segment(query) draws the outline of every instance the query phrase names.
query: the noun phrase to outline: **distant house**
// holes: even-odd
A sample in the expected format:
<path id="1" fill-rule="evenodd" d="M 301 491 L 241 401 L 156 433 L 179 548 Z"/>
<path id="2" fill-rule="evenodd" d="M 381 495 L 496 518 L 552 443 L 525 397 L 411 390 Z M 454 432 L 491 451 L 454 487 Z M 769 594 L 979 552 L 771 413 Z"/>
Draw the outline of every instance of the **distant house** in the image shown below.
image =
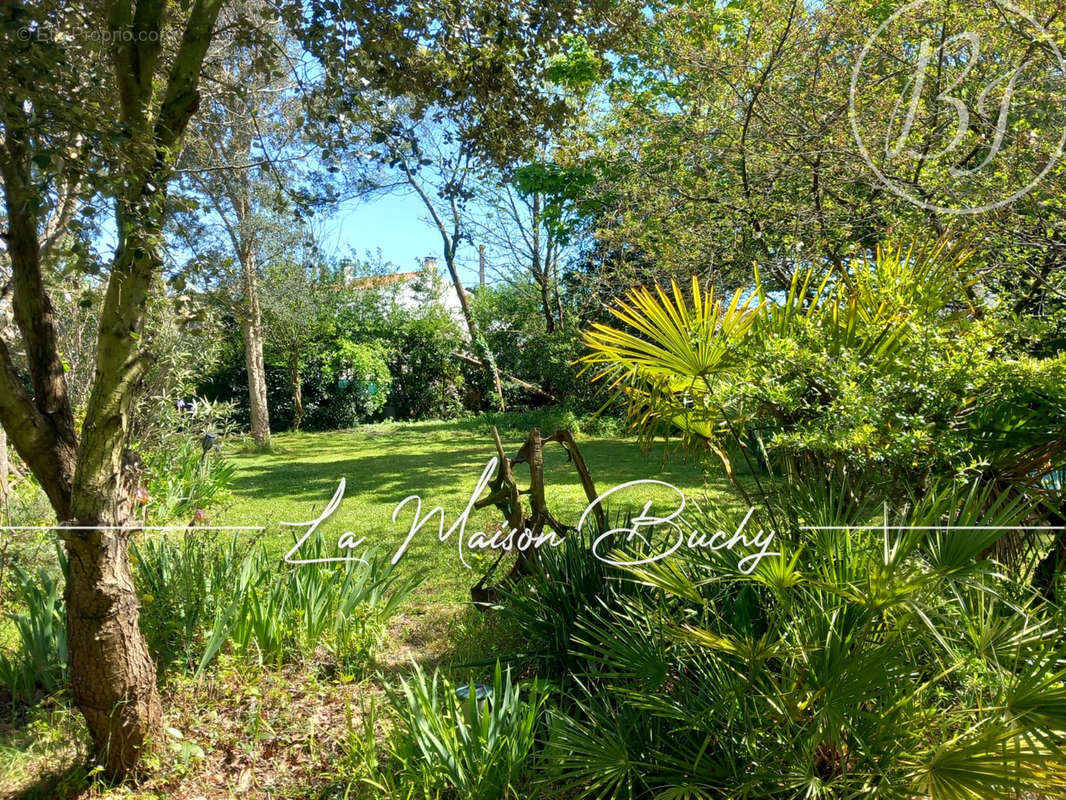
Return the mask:
<path id="1" fill-rule="evenodd" d="M 353 289 L 390 290 L 396 303 L 403 308 L 411 310 L 423 307 L 435 299 L 457 320 L 462 320 L 461 304 L 454 284 L 441 277 L 437 267 L 437 259 L 433 257 L 425 257 L 422 270 L 354 278 L 348 285 Z"/>

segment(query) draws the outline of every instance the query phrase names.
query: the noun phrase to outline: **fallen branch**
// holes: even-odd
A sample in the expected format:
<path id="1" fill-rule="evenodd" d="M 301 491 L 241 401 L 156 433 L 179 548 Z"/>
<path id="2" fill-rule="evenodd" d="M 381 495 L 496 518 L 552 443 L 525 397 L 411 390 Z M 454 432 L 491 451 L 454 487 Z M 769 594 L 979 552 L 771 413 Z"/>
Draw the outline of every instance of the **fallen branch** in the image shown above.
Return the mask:
<path id="1" fill-rule="evenodd" d="M 535 394 L 552 402 L 556 402 L 557 398 L 540 387 L 522 380 L 512 375 L 501 372 L 500 374 L 505 378 L 515 383 L 521 387 Z M 472 357 L 456 352 L 452 352 L 451 355 L 458 360 L 476 367 L 485 368 L 486 364 Z"/>

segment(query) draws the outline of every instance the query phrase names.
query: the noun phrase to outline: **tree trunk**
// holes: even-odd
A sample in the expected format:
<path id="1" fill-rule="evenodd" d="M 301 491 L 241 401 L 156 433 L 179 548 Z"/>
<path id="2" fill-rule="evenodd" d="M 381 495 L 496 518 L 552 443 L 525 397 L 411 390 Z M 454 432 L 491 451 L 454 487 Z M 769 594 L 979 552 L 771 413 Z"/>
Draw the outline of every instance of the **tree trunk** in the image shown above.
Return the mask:
<path id="1" fill-rule="evenodd" d="M 15 446 L 46 492 L 58 517 L 69 560 L 65 596 L 73 699 L 86 720 L 97 756 L 109 777 L 121 778 L 134 768 L 149 744 L 160 736 L 162 716 L 154 666 L 139 626 L 139 610 L 126 547 L 129 532 L 112 529 L 129 521 L 131 483 L 124 457 L 136 389 L 149 361 L 142 335 L 150 285 L 162 271 L 165 189 L 179 141 L 199 102 L 198 82 L 222 0 L 195 0 L 182 27 L 170 25 L 169 3 L 102 3 L 108 33 L 116 34 L 107 50 L 116 86 L 100 88 L 112 102 L 101 105 L 103 128 L 123 130 L 125 140 L 108 165 L 114 192 L 117 246 L 100 315 L 93 379 L 78 442 L 51 305 L 41 269 L 39 234 L 42 190 L 30 181 L 31 145 L 46 147 L 35 128 L 47 122 L 27 118 L 31 106 L 18 90 L 24 77 L 6 86 L 0 105 L 4 134 L 0 150 L 0 174 L 8 210 L 6 239 L 13 270 L 13 311 L 22 338 L 33 394 L 29 394 L 6 347 L 0 339 L 0 417 Z M 181 43 L 172 48 L 165 79 L 157 71 L 162 42 Z"/>
<path id="2" fill-rule="evenodd" d="M 541 250 L 541 198 L 540 194 L 534 194 L 532 201 L 532 234 L 531 253 L 532 259 L 531 272 L 538 285 L 540 292 L 542 312 L 545 319 L 547 333 L 552 333 L 555 328 L 555 323 L 551 300 L 550 284 L 550 277 L 547 270 L 547 259 L 542 263 Z"/>
<path id="3" fill-rule="evenodd" d="M 301 425 L 304 412 L 302 400 L 302 384 L 299 371 L 299 355 L 294 353 L 290 360 L 289 370 L 291 383 L 294 409 L 293 430 L 299 430 Z"/>
<path id="4" fill-rule="evenodd" d="M 434 221 L 442 238 L 446 266 L 458 298 L 462 314 L 466 323 L 471 340 L 470 345 L 474 352 L 486 367 L 493 380 L 497 399 L 497 407 L 500 412 L 507 410 L 499 371 L 495 360 L 478 328 L 457 270 L 455 249 L 461 240 L 460 236 L 461 230 L 458 206 L 453 196 L 450 201 L 452 211 L 453 229 L 450 234 L 436 207 L 406 162 L 401 159 L 403 169 L 409 184 L 420 197 Z"/>
<path id="5" fill-rule="evenodd" d="M 558 242 L 553 236 L 549 241 L 546 259 L 546 272 L 550 277 L 557 318 L 557 328 L 561 330 L 566 326 L 563 306 L 560 293 L 558 272 L 559 252 Z"/>
<path id="6" fill-rule="evenodd" d="M 242 286 L 244 297 L 244 311 L 241 322 L 248 378 L 252 438 L 256 445 L 268 447 L 270 440 L 270 430 L 263 348 L 262 318 L 259 300 L 254 252 L 249 248 L 241 254 Z"/>
<path id="7" fill-rule="evenodd" d="M 161 702 L 156 684 L 155 667 L 139 627 L 139 606 L 128 559 L 128 532 L 98 529 L 67 532 L 68 571 L 65 590 L 68 641 L 73 699 L 86 720 L 92 738 L 94 751 L 109 775 L 118 779 L 128 774 L 162 728 Z M 74 524 L 91 526 L 101 522 L 82 519 Z M 114 519 L 113 523 L 124 524 L 125 519 Z"/>
<path id="8" fill-rule="evenodd" d="M 96 373 L 88 400 L 71 495 L 71 529 L 61 531 L 69 557 L 65 595 L 73 700 L 85 717 L 97 756 L 109 776 L 120 779 L 132 770 L 147 747 L 161 734 L 161 709 L 153 662 L 139 627 L 139 606 L 128 559 L 128 530 L 113 530 L 132 521 L 132 499 L 141 475 L 136 462 L 126 450 L 131 413 L 137 386 L 150 360 L 139 349 L 150 285 L 161 269 L 163 244 L 162 230 L 164 198 L 151 180 L 118 203 L 116 214 L 119 242 L 102 308 L 97 339 Z"/>
<path id="9" fill-rule="evenodd" d="M 554 333 L 556 325 L 554 315 L 552 309 L 552 300 L 550 290 L 546 276 L 543 280 L 538 281 L 540 285 L 541 302 L 546 324 L 546 333 Z"/>
<path id="10" fill-rule="evenodd" d="M 494 386 L 497 398 L 497 406 L 499 411 L 506 411 L 506 407 L 500 375 L 496 362 L 477 326 L 454 261 L 454 256 L 446 242 L 445 253 L 445 262 L 447 267 L 460 303 L 461 311 L 466 322 L 471 340 L 471 348 L 486 367 L 494 382 Z"/>

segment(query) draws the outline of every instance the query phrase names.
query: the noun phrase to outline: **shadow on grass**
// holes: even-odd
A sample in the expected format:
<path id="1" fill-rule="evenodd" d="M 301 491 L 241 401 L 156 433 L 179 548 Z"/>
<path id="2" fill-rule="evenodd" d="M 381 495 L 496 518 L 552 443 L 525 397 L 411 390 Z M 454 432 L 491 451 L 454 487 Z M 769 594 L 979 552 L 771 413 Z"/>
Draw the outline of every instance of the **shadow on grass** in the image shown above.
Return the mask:
<path id="1" fill-rule="evenodd" d="M 0 717 L 0 799 L 49 800 L 77 796 L 92 784 L 88 763 L 89 754 L 87 733 L 77 712 L 54 698 L 47 698 L 32 706 L 6 709 L 7 713 Z"/>
<path id="2" fill-rule="evenodd" d="M 290 447 L 250 464 L 242 464 L 234 488 L 240 493 L 258 497 L 317 496 L 314 501 L 324 506 L 342 477 L 346 479 L 348 495 L 367 495 L 392 505 L 410 494 L 418 494 L 431 503 L 433 490 L 442 487 L 470 491 L 488 460 L 496 455 L 490 441 L 422 452 L 359 453 L 361 440 L 337 434 L 335 443 L 327 441 L 330 434 L 319 434 L 323 441 L 308 442 L 303 448 Z M 642 455 L 634 442 L 622 440 L 591 440 L 579 444 L 598 491 L 632 480 L 657 477 L 663 474 L 684 476 L 686 484 L 702 480 L 697 466 L 664 459 L 661 448 L 647 456 Z M 579 485 L 577 476 L 561 447 L 547 447 L 545 468 L 548 485 L 565 484 Z M 726 479 L 722 477 L 713 482 L 725 485 Z M 518 470 L 520 480 L 524 477 L 523 470 Z"/>
<path id="3" fill-rule="evenodd" d="M 478 420 L 453 422 L 380 425 L 347 431 L 277 435 L 270 454 L 231 454 L 236 469 L 233 504 L 215 515 L 217 524 L 266 525 L 265 541 L 271 552 L 284 553 L 306 529 L 281 526 L 278 522 L 307 523 L 320 515 L 344 478 L 346 483 L 344 500 L 330 519 L 316 533 L 329 549 L 335 547 L 341 534 L 349 529 L 365 539 L 364 546 L 393 554 L 405 539 L 414 513 L 414 503 L 407 504 L 395 521 L 391 517 L 398 503 L 414 495 L 422 499 L 422 519 L 438 506 L 444 510 L 446 531 L 465 508 L 483 470 L 496 452 L 490 435 L 476 430 Z M 679 487 L 687 498 L 709 508 L 740 505 L 720 468 L 709 472 L 660 444 L 644 453 L 634 439 L 582 438 L 578 443 L 598 493 L 635 480 L 654 479 Z M 437 536 L 438 517 L 434 517 L 409 543 L 401 566 L 406 575 L 424 575 L 427 579 L 411 599 L 415 608 L 438 602 L 466 602 L 469 590 L 489 564 L 478 562 L 483 553 L 466 554 L 467 569 L 458 549 L 458 536 L 442 543 Z M 563 524 L 576 525 L 588 504 L 578 476 L 563 447 L 553 443 L 544 448 L 548 508 Z M 655 486 L 638 488 L 633 496 L 615 496 L 609 503 L 643 504 L 647 497 L 674 502 L 671 492 Z M 496 509 L 482 509 L 471 517 L 465 533 L 491 529 L 500 519 Z M 514 455 L 526 437 L 520 434 L 504 436 L 505 452 Z M 515 469 L 520 485 L 529 485 L 526 467 Z"/>

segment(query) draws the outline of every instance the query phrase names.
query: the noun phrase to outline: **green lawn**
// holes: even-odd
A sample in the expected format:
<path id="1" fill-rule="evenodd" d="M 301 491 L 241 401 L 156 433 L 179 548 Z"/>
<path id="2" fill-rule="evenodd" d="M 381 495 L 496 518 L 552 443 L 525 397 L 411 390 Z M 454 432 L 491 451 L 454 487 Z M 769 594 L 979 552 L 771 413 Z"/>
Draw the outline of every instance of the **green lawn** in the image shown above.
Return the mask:
<path id="1" fill-rule="evenodd" d="M 270 453 L 247 451 L 230 444 L 224 453 L 238 466 L 233 504 L 212 515 L 214 525 L 267 525 L 266 541 L 282 555 L 294 542 L 293 533 L 277 523 L 310 521 L 320 515 L 343 477 L 347 484 L 343 504 L 318 530 L 332 556 L 339 536 L 349 530 L 367 538 L 365 544 L 392 555 L 406 537 L 414 511 L 412 503 L 404 508 L 396 524 L 391 519 L 395 506 L 411 494 L 422 497 L 424 515 L 436 505 L 444 508 L 447 530 L 466 506 L 485 465 L 495 453 L 489 426 L 476 420 L 374 425 L 348 431 L 275 435 Z M 700 502 L 737 504 L 724 477 L 717 475 L 706 481 L 700 468 L 675 455 L 664 461 L 662 447 L 644 455 L 633 438 L 579 438 L 579 444 L 599 492 L 629 481 L 652 478 L 670 483 Z M 441 543 L 435 520 L 415 536 L 401 562 L 402 571 L 425 574 L 426 581 L 417 596 L 419 604 L 465 601 L 470 587 L 496 555 L 465 553 L 471 570 L 462 564 L 455 535 Z M 544 453 L 549 510 L 564 524 L 576 524 L 587 503 L 577 477 L 561 446 L 549 444 Z M 664 487 L 650 486 L 619 495 L 608 505 L 612 513 L 640 509 L 636 503 L 656 498 L 655 514 L 675 509 L 674 495 Z M 485 509 L 472 516 L 466 532 L 491 531 L 499 515 L 494 509 Z M 525 437 L 519 431 L 502 431 L 505 451 L 513 456 Z M 519 467 L 520 484 L 529 475 Z"/>

